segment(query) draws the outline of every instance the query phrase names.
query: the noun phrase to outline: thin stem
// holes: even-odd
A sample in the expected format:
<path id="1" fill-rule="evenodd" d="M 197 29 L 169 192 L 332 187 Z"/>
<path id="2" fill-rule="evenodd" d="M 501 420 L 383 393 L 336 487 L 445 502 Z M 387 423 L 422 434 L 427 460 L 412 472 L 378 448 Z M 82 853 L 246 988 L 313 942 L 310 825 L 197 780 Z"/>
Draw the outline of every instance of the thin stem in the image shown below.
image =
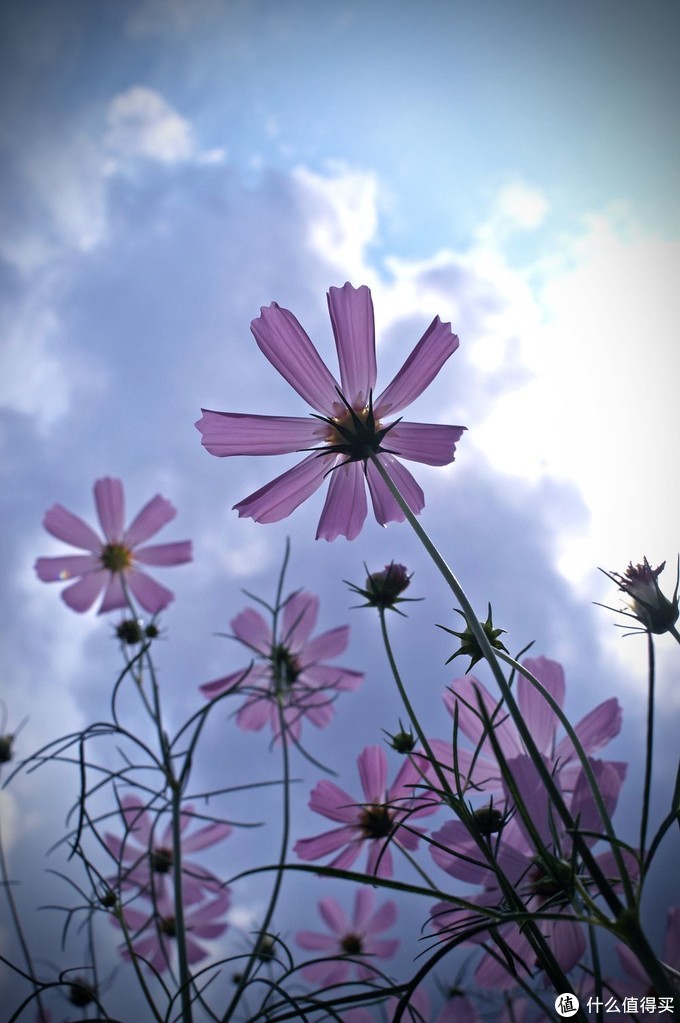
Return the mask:
<path id="1" fill-rule="evenodd" d="M 652 634 L 648 631 L 647 635 L 648 657 L 648 683 L 647 722 L 645 768 L 640 834 L 640 853 L 644 859 L 645 855 L 649 816 L 653 759 L 654 724 L 655 680 L 655 654 Z M 641 878 L 641 888 L 644 881 L 644 874 Z"/>
<path id="2" fill-rule="evenodd" d="M 181 820 L 181 792 L 180 787 L 176 782 L 171 785 L 172 797 L 172 823 L 173 869 L 175 924 L 178 955 L 180 990 L 183 1023 L 192 1023 L 192 1006 L 190 989 L 191 979 L 187 956 L 182 879 Z"/>

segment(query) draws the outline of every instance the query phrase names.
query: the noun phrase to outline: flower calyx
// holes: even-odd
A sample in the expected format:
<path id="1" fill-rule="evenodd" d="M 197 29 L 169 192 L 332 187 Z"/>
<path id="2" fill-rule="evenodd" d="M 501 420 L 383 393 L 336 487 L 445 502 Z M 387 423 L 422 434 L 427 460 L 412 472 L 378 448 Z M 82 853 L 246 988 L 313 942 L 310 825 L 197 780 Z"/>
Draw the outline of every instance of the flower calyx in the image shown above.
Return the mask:
<path id="1" fill-rule="evenodd" d="M 624 573 L 601 571 L 618 586 L 621 591 L 627 595 L 627 604 L 630 610 L 618 609 L 618 613 L 636 619 L 643 628 L 635 631 L 645 631 L 659 636 L 672 630 L 680 615 L 680 609 L 678 599 L 678 590 L 680 579 L 680 556 L 674 592 L 670 599 L 663 594 L 658 583 L 658 577 L 665 567 L 665 561 L 653 569 L 645 556 L 642 563 L 637 565 L 630 563 Z M 600 605 L 612 610 L 617 610 L 606 605 Z"/>
<path id="2" fill-rule="evenodd" d="M 476 636 L 468 623 L 462 632 L 457 632 L 441 625 L 437 626 L 450 634 L 458 637 L 461 641 L 458 649 L 447 659 L 446 664 L 450 663 L 457 656 L 470 656 L 470 663 L 466 670 L 466 675 L 476 663 L 485 657 Z M 505 645 L 498 638 L 508 630 L 493 627 L 491 606 L 489 602 L 487 618 L 484 622 L 479 623 L 483 630 L 491 647 L 500 650 L 507 652 Z M 455 610 L 465 619 L 465 615 L 459 609 Z"/>
<path id="3" fill-rule="evenodd" d="M 381 610 L 392 609 L 403 616 L 403 612 L 399 611 L 395 604 L 409 602 L 420 598 L 407 598 L 400 596 L 409 586 L 412 575 L 403 565 L 392 561 L 382 570 L 370 573 L 364 563 L 367 575 L 363 588 L 345 580 L 351 591 L 364 598 L 366 602 L 356 607 L 375 607 Z"/>

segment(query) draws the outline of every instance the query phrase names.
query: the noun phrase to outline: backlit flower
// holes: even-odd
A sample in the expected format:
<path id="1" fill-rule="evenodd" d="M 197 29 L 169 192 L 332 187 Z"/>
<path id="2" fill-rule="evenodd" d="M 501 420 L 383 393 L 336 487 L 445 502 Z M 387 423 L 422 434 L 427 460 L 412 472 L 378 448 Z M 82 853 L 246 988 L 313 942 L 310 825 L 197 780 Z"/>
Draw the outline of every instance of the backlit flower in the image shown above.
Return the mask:
<path id="1" fill-rule="evenodd" d="M 467 737 L 474 749 L 468 749 L 458 742 L 456 753 L 456 767 L 468 796 L 477 790 L 498 797 L 503 791 L 501 772 L 479 708 L 480 700 L 493 724 L 495 736 L 505 757 L 514 758 L 526 752 L 520 735 L 504 704 L 491 695 L 484 685 L 472 676 L 467 675 L 452 682 L 444 697 L 446 708 L 452 716 L 456 713 L 458 733 Z M 539 751 L 554 774 L 558 774 L 563 791 L 572 791 L 580 772 L 580 762 L 571 739 L 567 735 L 557 738 L 561 727 L 558 718 L 543 696 L 522 674 L 518 674 L 515 694 L 521 714 L 529 729 Z M 616 698 L 611 698 L 599 704 L 576 724 L 574 729 L 586 754 L 592 757 L 620 732 L 622 720 L 621 706 Z M 566 688 L 563 668 L 559 663 L 545 657 L 523 659 L 522 664 L 543 686 L 562 709 Z M 432 739 L 430 744 L 441 765 L 453 771 L 454 760 L 451 740 Z M 627 764 L 620 762 L 610 762 L 624 780 Z"/>
<path id="2" fill-rule="evenodd" d="M 164 894 L 175 869 L 173 855 L 172 824 L 169 819 L 163 827 L 159 827 L 157 817 L 149 812 L 145 804 L 136 795 L 122 797 L 121 810 L 126 829 L 124 838 L 109 833 L 105 834 L 105 845 L 118 864 L 118 876 L 109 880 L 110 885 L 120 883 L 123 888 L 137 888 L 144 894 L 158 899 Z M 212 846 L 228 837 L 232 829 L 230 825 L 216 820 L 204 825 L 191 805 L 187 805 L 180 816 L 182 867 L 184 896 L 187 902 L 194 903 L 204 898 L 206 890 L 215 890 L 221 883 L 202 866 L 188 859 L 186 855 Z"/>
<path id="3" fill-rule="evenodd" d="M 680 580 L 680 563 L 673 596 L 670 600 L 662 592 L 658 584 L 658 577 L 665 567 L 665 561 L 653 570 L 645 556 L 642 564 L 634 565 L 630 563 L 624 574 L 600 570 L 619 586 L 619 589 L 627 595 L 630 610 L 619 612 L 639 621 L 645 631 L 655 634 L 663 634 L 671 630 L 680 616 L 678 597 L 678 588 Z"/>
<path id="4" fill-rule="evenodd" d="M 202 693 L 210 698 L 235 687 L 248 694 L 237 715 L 237 724 L 245 730 L 258 730 L 269 723 L 275 736 L 280 737 L 282 715 L 284 727 L 294 739 L 299 738 L 303 718 L 307 718 L 320 729 L 329 723 L 334 711 L 333 704 L 339 692 L 357 689 L 364 676 L 358 671 L 325 663 L 343 652 L 349 643 L 349 626 L 341 626 L 312 637 L 320 603 L 316 596 L 300 591 L 287 598 L 283 605 L 280 634 L 275 637 L 271 626 L 259 612 L 247 608 L 230 622 L 234 636 L 256 656 L 256 662 L 250 670 L 243 669 L 201 686 Z"/>
<path id="5" fill-rule="evenodd" d="M 312 342 L 292 313 L 273 302 L 250 324 L 257 343 L 266 358 L 312 408 L 311 418 L 253 415 L 205 410 L 196 425 L 202 435 L 202 445 L 216 456 L 281 454 L 304 451 L 310 452 L 300 463 L 234 506 L 241 517 L 251 517 L 259 522 L 276 522 L 286 517 L 320 487 L 326 475 L 331 478 L 316 536 L 330 541 L 341 535 L 353 540 L 359 534 L 367 514 L 366 481 L 376 519 L 382 525 L 405 517 L 370 459 L 377 454 L 413 513 L 418 514 L 425 505 L 422 490 L 398 457 L 440 467 L 451 462 L 464 427 L 404 422 L 396 416 L 425 390 L 460 343 L 449 325 L 436 317 L 390 384 L 375 399 L 376 367 L 373 306 L 369 288 L 346 285 L 328 290 L 328 303 L 340 368 L 340 385 L 325 365 Z"/>
<path id="6" fill-rule="evenodd" d="M 103 539 L 84 521 L 57 503 L 48 510 L 42 524 L 55 537 L 89 553 L 36 559 L 35 569 L 39 578 L 45 582 L 76 580 L 65 588 L 61 595 L 66 604 L 77 612 L 86 612 L 104 592 L 99 614 L 127 606 L 125 586 L 148 613 L 155 614 L 165 608 L 175 596 L 140 569 L 136 565 L 172 566 L 191 561 L 191 541 L 140 546 L 176 516 L 176 511 L 167 499 L 157 495 L 146 504 L 128 527 L 124 529 L 124 497 L 122 481 L 107 477 L 94 483 L 94 495 L 97 514 L 104 535 Z"/>
<path id="7" fill-rule="evenodd" d="M 368 851 L 366 874 L 391 878 L 393 871 L 391 847 L 393 843 L 410 851 L 416 849 L 421 831 L 412 825 L 411 819 L 435 812 L 436 805 L 418 792 L 417 786 L 422 783 L 421 775 L 411 761 L 404 762 L 393 784 L 387 786 L 387 758 L 382 747 L 371 746 L 364 749 L 357 762 L 364 799 L 358 802 L 332 782 L 325 779 L 317 784 L 311 794 L 309 805 L 312 810 L 338 823 L 340 827 L 311 838 L 299 840 L 295 846 L 296 854 L 305 861 L 316 860 L 336 852 L 329 865 L 334 868 L 349 869 L 367 845 Z"/>
<path id="8" fill-rule="evenodd" d="M 303 967 L 302 972 L 306 979 L 323 987 L 344 983 L 354 971 L 361 981 L 376 975 L 370 964 L 372 958 L 385 959 L 394 955 L 399 946 L 399 940 L 379 937 L 396 923 L 397 915 L 396 904 L 391 901 L 385 902 L 379 909 L 375 908 L 375 892 L 370 887 L 360 886 L 356 892 L 352 916 L 350 921 L 338 901 L 329 897 L 320 900 L 318 904 L 319 912 L 330 933 L 303 931 L 296 933 L 296 943 L 306 950 L 316 952 L 321 959 Z"/>

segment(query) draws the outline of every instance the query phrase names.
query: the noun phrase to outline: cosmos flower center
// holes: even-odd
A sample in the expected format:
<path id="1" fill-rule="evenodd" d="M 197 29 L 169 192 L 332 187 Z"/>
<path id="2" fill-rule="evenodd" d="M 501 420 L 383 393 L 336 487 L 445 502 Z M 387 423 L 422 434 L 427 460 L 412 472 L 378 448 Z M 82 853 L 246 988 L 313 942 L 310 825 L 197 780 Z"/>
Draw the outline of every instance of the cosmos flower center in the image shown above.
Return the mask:
<path id="1" fill-rule="evenodd" d="M 272 677 L 275 693 L 279 695 L 285 695 L 289 693 L 301 673 L 302 668 L 298 660 L 284 644 L 275 644 L 272 648 L 270 656 L 272 667 Z"/>
<path id="2" fill-rule="evenodd" d="M 349 933 L 343 937 L 340 943 L 340 947 L 343 953 L 350 955 L 358 955 L 362 953 L 363 949 L 363 943 L 361 937 L 354 933 Z"/>
<path id="3" fill-rule="evenodd" d="M 536 856 L 527 876 L 532 893 L 549 898 L 553 898 L 561 895 L 566 897 L 573 888 L 573 871 L 572 866 L 568 861 L 552 856 L 549 868 Z"/>
<path id="4" fill-rule="evenodd" d="M 393 829 L 393 822 L 392 815 L 389 809 L 385 804 L 368 806 L 363 809 L 359 817 L 359 826 L 365 838 L 370 839 L 386 838 L 390 835 Z"/>
<path id="5" fill-rule="evenodd" d="M 177 933 L 176 924 L 176 920 L 174 915 L 170 915 L 159 918 L 159 929 L 162 935 L 172 938 L 175 938 Z"/>
<path id="6" fill-rule="evenodd" d="M 103 568 L 115 573 L 123 572 L 131 567 L 133 559 L 132 553 L 129 548 L 122 544 L 107 544 L 103 549 L 100 556 Z"/>
<path id="7" fill-rule="evenodd" d="M 156 873 L 165 874 L 171 870 L 173 862 L 173 858 L 172 851 L 166 847 L 155 847 L 150 854 L 151 870 Z"/>

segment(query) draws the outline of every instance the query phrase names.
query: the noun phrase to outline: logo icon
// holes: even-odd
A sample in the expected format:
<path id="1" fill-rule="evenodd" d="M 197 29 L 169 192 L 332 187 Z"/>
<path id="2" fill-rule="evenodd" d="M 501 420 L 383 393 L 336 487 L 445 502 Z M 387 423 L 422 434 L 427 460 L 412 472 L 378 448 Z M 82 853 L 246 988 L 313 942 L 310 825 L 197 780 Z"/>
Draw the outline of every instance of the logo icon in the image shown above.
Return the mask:
<path id="1" fill-rule="evenodd" d="M 555 1008 L 560 1017 L 570 1017 L 575 1015 L 579 1009 L 579 999 L 573 994 L 569 993 L 559 994 L 555 1001 Z"/>

